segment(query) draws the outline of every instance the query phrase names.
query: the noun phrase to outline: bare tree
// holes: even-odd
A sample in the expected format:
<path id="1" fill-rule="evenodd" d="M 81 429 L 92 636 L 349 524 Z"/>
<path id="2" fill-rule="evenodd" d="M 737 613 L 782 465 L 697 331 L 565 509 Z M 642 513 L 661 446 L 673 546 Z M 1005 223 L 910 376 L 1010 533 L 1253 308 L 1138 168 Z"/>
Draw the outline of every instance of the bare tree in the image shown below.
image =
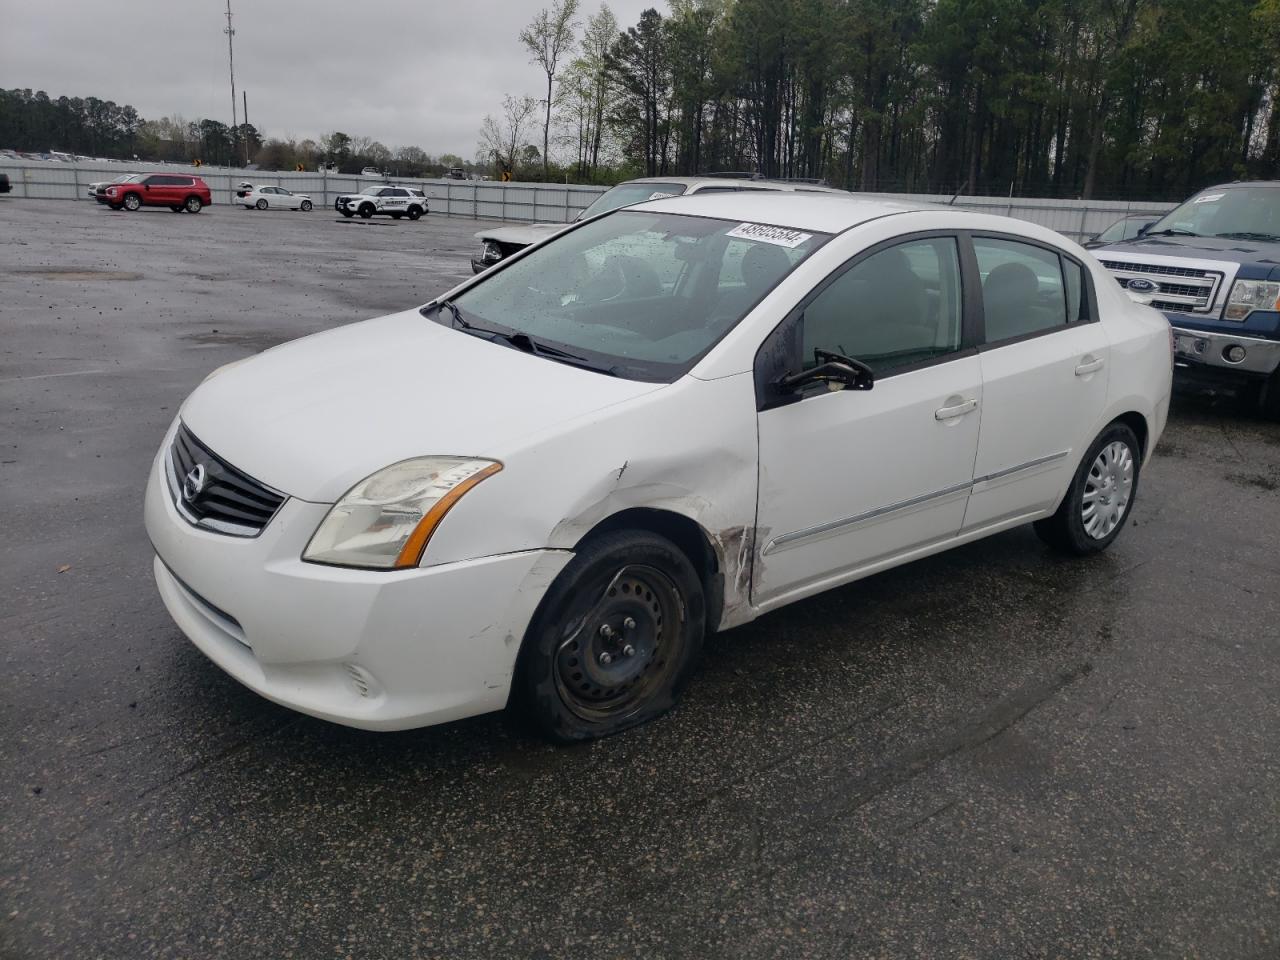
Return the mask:
<path id="1" fill-rule="evenodd" d="M 542 68 L 547 78 L 547 90 L 542 157 L 544 180 L 549 176 L 548 157 L 549 135 L 553 102 L 553 89 L 554 79 L 561 59 L 573 45 L 578 0 L 554 0 L 551 9 L 542 9 L 534 19 L 520 34 L 520 39 L 531 54 L 531 61 Z"/>
<path id="2" fill-rule="evenodd" d="M 485 115 L 480 133 L 480 154 L 487 160 L 496 160 L 502 172 L 513 173 L 522 140 L 530 118 L 537 107 L 537 101 L 529 96 L 517 97 L 508 95 L 504 98 L 502 119 L 496 119 L 491 115 Z"/>

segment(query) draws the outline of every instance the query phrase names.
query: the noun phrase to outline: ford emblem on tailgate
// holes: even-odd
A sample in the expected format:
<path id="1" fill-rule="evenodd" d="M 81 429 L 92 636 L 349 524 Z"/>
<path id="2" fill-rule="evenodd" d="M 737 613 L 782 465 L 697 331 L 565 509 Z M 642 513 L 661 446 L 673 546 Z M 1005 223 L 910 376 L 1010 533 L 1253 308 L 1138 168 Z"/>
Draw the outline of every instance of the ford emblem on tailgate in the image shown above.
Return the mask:
<path id="1" fill-rule="evenodd" d="M 1127 289 L 1135 293 L 1150 293 L 1157 290 L 1157 284 L 1150 280 L 1142 278 L 1135 278 L 1127 281 L 1126 285 Z"/>

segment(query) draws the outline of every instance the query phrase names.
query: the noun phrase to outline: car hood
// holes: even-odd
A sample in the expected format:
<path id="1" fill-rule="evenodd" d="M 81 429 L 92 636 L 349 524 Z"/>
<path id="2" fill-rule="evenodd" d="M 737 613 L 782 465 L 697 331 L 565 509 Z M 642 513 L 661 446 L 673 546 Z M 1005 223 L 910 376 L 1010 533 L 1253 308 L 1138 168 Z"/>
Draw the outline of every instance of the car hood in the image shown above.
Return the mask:
<path id="1" fill-rule="evenodd" d="M 1235 263 L 1263 263 L 1272 266 L 1280 266 L 1280 243 L 1226 238 L 1167 236 L 1155 236 L 1105 245 L 1095 250 L 1093 254 L 1101 260 L 1114 259 L 1116 255 L 1126 253 L 1139 253 L 1147 255 L 1192 258 L 1207 260 L 1217 260 Z"/>
<path id="2" fill-rule="evenodd" d="M 413 310 L 330 330 L 268 350 L 205 381 L 187 400 L 179 416 L 191 431 L 220 457 L 264 483 L 299 499 L 330 504 L 372 472 L 405 459 L 429 454 L 499 458 L 540 431 L 661 388 L 662 384 L 625 380 L 547 360 L 443 326 Z"/>
<path id="3" fill-rule="evenodd" d="M 569 227 L 571 224 L 536 223 L 524 225 L 498 227 L 476 232 L 475 238 L 482 241 L 493 240 L 501 243 L 522 246 L 527 246 L 547 238 Z"/>

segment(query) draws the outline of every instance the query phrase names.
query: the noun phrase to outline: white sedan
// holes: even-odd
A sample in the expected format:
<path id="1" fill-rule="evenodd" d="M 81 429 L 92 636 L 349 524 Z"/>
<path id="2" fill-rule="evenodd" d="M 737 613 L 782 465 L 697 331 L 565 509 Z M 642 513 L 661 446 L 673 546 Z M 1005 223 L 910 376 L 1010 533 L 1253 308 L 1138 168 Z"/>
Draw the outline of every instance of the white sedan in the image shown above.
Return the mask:
<path id="1" fill-rule="evenodd" d="M 789 194 L 727 194 L 643 203 L 578 225 L 521 252 L 422 307 L 315 335 L 217 370 L 183 403 L 151 467 L 144 509 L 160 594 L 177 625 L 216 664 L 261 695 L 313 716 L 379 731 L 421 726 L 523 703 L 551 738 L 568 742 L 614 733 L 666 712 L 691 677 L 704 637 L 830 588 L 1026 523 L 1067 554 L 1097 554 L 1120 537 L 1168 413 L 1172 363 L 1168 321 L 1129 298 L 1078 244 L 1030 223 L 946 208 Z"/>
<path id="2" fill-rule="evenodd" d="M 313 209 L 312 197 L 294 193 L 282 187 L 255 185 L 244 183 L 236 190 L 236 202 L 243 204 L 247 209 L 267 210 L 272 208 L 296 210 L 308 212 Z"/>

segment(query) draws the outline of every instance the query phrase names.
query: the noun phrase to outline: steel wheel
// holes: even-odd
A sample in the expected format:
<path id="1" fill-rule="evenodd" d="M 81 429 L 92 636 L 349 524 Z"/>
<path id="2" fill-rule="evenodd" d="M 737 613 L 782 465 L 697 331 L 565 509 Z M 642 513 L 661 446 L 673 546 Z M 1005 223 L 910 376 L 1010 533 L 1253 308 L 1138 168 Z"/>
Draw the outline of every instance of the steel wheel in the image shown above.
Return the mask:
<path id="1" fill-rule="evenodd" d="M 582 720 L 593 721 L 624 717 L 649 699 L 654 691 L 667 683 L 676 664 L 670 653 L 671 632 L 683 621 L 683 609 L 676 586 L 668 576 L 653 567 L 630 564 L 617 572 L 588 613 L 572 624 L 556 652 L 553 669 L 557 689 L 565 705 Z"/>
<path id="2" fill-rule="evenodd" d="M 1086 534 L 1097 540 L 1105 539 L 1124 519 L 1131 499 L 1134 474 L 1134 458 L 1129 446 L 1120 441 L 1113 441 L 1105 446 L 1098 454 L 1091 467 L 1086 481 L 1082 501 L 1081 518 Z"/>

